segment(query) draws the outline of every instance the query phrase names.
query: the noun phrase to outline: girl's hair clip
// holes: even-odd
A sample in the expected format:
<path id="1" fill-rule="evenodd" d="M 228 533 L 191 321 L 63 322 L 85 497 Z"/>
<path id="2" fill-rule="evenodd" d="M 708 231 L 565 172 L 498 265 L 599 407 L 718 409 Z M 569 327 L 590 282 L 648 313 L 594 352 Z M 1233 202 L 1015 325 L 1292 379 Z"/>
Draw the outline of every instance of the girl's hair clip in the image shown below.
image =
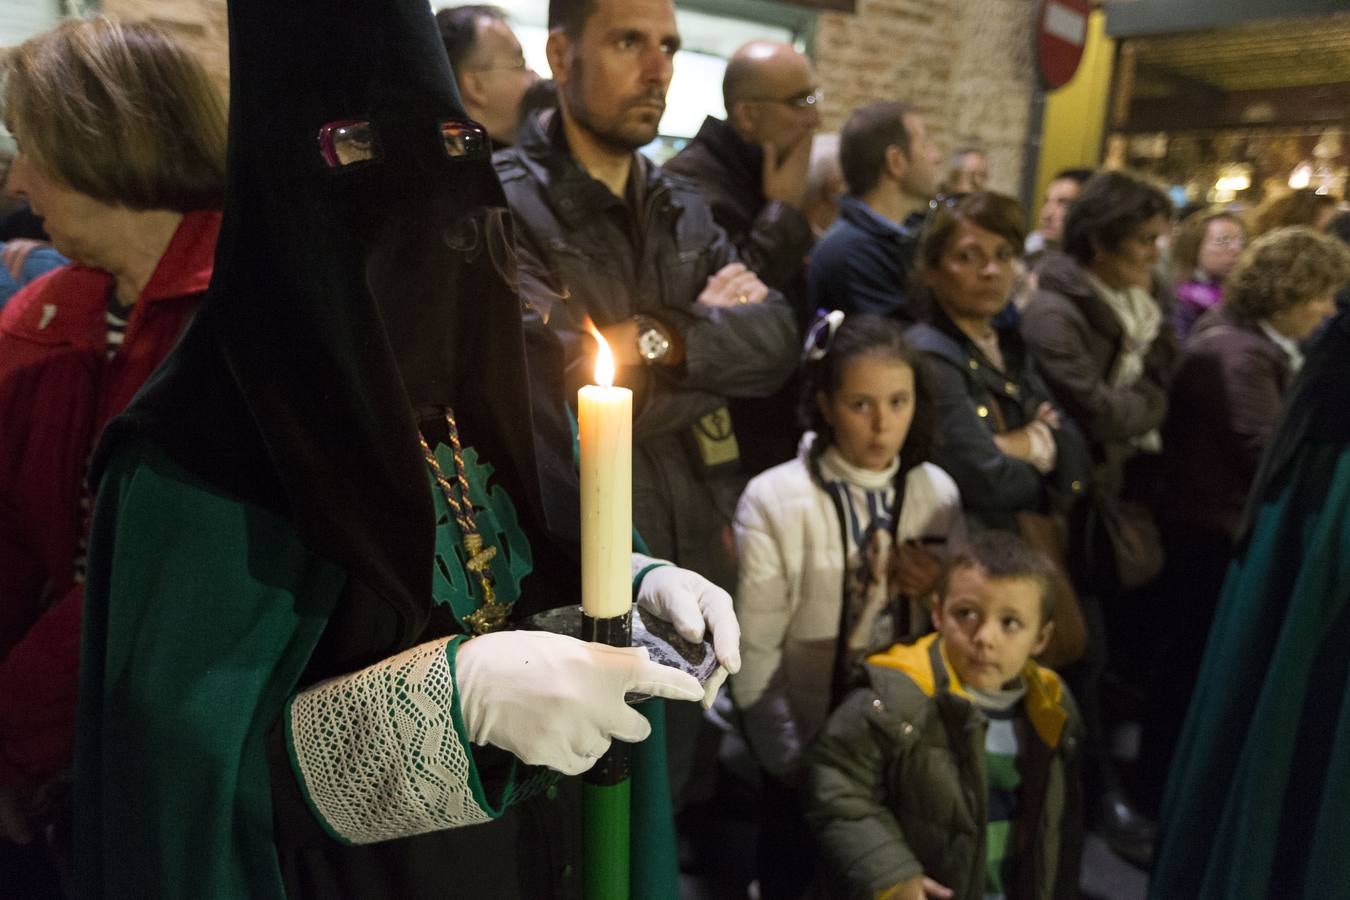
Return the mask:
<path id="1" fill-rule="evenodd" d="M 835 334 L 845 318 L 845 312 L 837 310 L 819 311 L 816 318 L 808 328 L 802 352 L 802 361 L 807 362 L 815 362 L 821 360 L 828 353 Z"/>

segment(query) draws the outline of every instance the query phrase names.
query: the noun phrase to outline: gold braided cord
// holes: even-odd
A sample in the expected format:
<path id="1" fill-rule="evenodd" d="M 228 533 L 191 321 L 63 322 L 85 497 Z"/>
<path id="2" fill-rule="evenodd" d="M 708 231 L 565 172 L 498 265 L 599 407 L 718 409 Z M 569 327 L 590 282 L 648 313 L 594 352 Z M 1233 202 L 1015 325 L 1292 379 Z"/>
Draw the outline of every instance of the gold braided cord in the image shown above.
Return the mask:
<path id="1" fill-rule="evenodd" d="M 419 432 L 419 439 L 423 453 L 459 527 L 466 558 L 466 568 L 478 578 L 484 599 L 484 605 L 464 619 L 479 634 L 500 629 L 507 624 L 510 605 L 497 602 L 489 564 L 497 553 L 497 547 L 486 546 L 477 528 L 459 433 L 452 409 L 447 408 L 446 415 L 449 442 L 455 464 L 455 478 L 453 482 L 447 477 L 425 438 Z"/>

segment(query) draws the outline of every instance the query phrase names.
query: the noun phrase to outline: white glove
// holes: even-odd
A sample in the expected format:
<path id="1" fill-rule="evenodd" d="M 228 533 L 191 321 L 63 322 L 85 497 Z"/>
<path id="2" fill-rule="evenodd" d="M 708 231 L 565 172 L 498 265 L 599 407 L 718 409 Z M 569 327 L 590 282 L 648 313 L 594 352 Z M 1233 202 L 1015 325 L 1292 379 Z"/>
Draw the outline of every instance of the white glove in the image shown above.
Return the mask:
<path id="1" fill-rule="evenodd" d="M 663 565 L 646 571 L 636 599 L 641 609 L 671 623 L 682 637 L 696 644 L 704 639 L 705 630 L 710 631 L 715 655 L 720 664 L 716 672 L 705 682 L 702 702 L 705 708 L 710 707 L 718 690 L 729 674 L 738 672 L 741 665 L 739 648 L 740 630 L 729 594 L 697 573 L 670 565 Z"/>
<path id="2" fill-rule="evenodd" d="M 615 739 L 639 743 L 650 734 L 650 723 L 624 701 L 625 693 L 632 692 L 687 701 L 701 699 L 704 690 L 692 675 L 650 661 L 644 648 L 616 648 L 545 632 L 515 631 L 488 634 L 465 641 L 457 650 L 455 678 L 464 722 L 472 743 L 496 745 L 528 764 L 546 766 L 571 776 L 589 770 Z"/>

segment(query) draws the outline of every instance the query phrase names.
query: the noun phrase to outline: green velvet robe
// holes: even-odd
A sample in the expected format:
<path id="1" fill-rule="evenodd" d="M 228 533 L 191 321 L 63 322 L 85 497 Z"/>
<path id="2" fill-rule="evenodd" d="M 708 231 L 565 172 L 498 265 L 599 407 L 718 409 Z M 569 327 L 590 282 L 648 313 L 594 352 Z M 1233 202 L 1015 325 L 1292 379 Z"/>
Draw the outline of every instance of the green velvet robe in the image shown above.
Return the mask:
<path id="1" fill-rule="evenodd" d="M 345 573 L 303 547 L 287 520 L 223 495 L 191 476 L 154 445 L 128 441 L 106 468 L 93 525 L 89 585 L 86 597 L 75 788 L 78 896 L 116 898 L 275 898 L 302 896 L 572 897 L 580 895 L 580 823 L 576 779 L 568 779 L 493 823 L 355 849 L 340 869 L 315 870 L 312 857 L 339 851 L 338 844 L 316 848 L 308 862 L 278 847 L 278 822 L 296 812 L 279 808 L 297 794 L 270 743 L 287 699 L 296 691 L 346 586 Z M 635 748 L 633 763 L 633 889 L 635 898 L 678 897 L 673 831 L 664 763 L 661 704 L 648 702 L 642 711 L 653 721 L 654 737 Z M 562 840 L 554 847 L 528 846 L 525 829 L 543 819 Z M 436 495 L 438 520 L 444 519 L 443 498 Z"/>
<path id="2" fill-rule="evenodd" d="M 1159 899 L 1350 898 L 1350 448 L 1344 442 L 1304 441 L 1282 475 L 1261 494 L 1249 543 L 1230 568 L 1191 708 L 1173 765 L 1164 801 L 1163 830 L 1149 895 Z"/>

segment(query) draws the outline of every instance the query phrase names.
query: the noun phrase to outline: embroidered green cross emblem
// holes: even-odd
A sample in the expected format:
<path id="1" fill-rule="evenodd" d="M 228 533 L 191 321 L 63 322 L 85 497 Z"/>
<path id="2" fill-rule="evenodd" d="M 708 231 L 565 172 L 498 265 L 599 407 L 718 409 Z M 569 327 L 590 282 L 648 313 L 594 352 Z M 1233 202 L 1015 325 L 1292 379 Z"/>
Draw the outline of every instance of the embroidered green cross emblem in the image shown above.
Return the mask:
<path id="1" fill-rule="evenodd" d="M 459 529 L 442 494 L 430 480 L 436 519 L 435 562 L 433 576 L 433 598 L 436 603 L 449 606 L 461 625 L 487 602 L 478 578 L 469 574 L 485 567 L 492 577 L 496 603 L 509 606 L 519 598 L 521 581 L 532 571 L 532 553 L 511 500 L 501 485 L 489 485 L 494 469 L 490 464 L 479 462 L 475 448 L 463 449 L 463 458 L 477 525 L 484 545 L 475 549 L 472 559 L 466 558 Z M 454 471 L 453 451 L 439 444 L 434 451 L 445 470 Z"/>

